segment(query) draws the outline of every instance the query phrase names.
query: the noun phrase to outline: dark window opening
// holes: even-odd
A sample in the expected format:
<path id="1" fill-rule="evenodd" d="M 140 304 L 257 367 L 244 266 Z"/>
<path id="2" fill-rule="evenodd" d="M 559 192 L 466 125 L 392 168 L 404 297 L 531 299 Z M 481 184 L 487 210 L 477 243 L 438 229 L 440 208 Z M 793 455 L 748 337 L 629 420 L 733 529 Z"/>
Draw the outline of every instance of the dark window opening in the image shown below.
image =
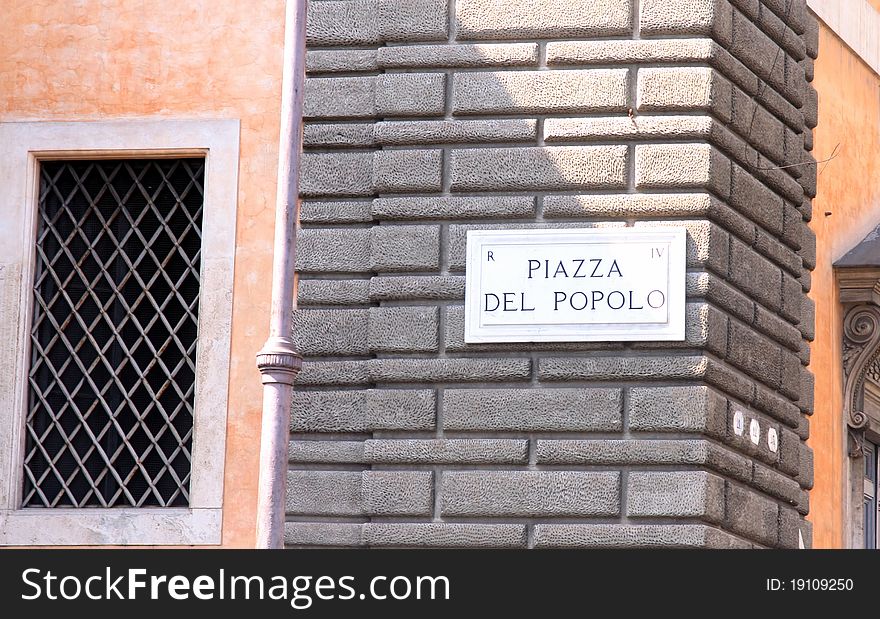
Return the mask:
<path id="1" fill-rule="evenodd" d="M 878 486 L 878 446 L 865 440 L 864 451 L 865 468 L 864 487 L 864 531 L 865 549 L 877 549 Z"/>
<path id="2" fill-rule="evenodd" d="M 177 159 L 74 161 L 41 162 L 34 280 L 23 497 L 23 507 L 181 507 L 189 505 L 204 184 L 204 159 Z"/>

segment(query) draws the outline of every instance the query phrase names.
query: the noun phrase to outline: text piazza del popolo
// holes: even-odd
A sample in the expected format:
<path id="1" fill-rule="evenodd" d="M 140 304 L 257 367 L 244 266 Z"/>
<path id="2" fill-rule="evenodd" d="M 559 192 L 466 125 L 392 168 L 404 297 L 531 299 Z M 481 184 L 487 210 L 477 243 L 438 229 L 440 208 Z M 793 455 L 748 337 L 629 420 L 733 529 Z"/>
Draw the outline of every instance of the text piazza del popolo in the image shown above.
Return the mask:
<path id="1" fill-rule="evenodd" d="M 492 230 L 469 231 L 467 237 L 466 319 L 465 338 L 466 343 L 524 342 L 684 340 L 685 334 L 686 231 L 682 229 L 588 229 Z"/>

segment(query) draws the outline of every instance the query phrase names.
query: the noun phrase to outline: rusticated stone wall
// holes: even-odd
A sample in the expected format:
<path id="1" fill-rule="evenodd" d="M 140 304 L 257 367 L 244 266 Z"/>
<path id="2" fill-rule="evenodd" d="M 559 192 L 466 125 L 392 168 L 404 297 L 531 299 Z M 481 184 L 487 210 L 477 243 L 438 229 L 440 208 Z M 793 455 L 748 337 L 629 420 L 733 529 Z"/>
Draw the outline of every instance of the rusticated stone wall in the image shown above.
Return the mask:
<path id="1" fill-rule="evenodd" d="M 816 185 L 811 129 L 817 125 L 817 98 L 809 84 L 817 51 L 817 24 L 802 0 L 313 0 L 309 7 L 305 142 L 295 338 L 306 358 L 293 405 L 286 542 L 290 546 L 658 547 L 795 547 L 810 544 L 807 489 L 812 486 L 812 454 L 807 445 L 813 378 L 807 369 L 814 311 L 807 296 L 816 242 L 807 226 Z M 466 345 L 462 336 L 466 230 L 482 228 L 684 227 L 688 230 L 687 337 L 685 342 Z M 756 421 L 758 444 L 749 438 Z"/>

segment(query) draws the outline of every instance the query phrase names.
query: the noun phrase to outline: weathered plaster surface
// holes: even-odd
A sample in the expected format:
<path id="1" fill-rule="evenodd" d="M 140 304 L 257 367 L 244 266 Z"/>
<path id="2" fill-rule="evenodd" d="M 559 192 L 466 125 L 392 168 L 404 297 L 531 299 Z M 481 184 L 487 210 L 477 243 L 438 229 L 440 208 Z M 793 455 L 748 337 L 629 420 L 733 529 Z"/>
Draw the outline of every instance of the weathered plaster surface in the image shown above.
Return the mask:
<path id="1" fill-rule="evenodd" d="M 264 281 L 271 268 L 282 50 L 284 3 L 278 0 L 254 0 L 246 3 L 199 0 L 185 3 L 157 0 L 123 3 L 110 0 L 79 0 L 75 2 L 17 2 L 5 7 L 0 45 L 0 120 L 75 120 L 144 117 L 195 118 L 238 118 L 241 122 L 241 161 L 239 171 L 237 231 L 228 414 L 223 533 L 223 546 L 247 547 L 253 544 L 258 470 L 261 388 L 253 357 L 266 338 L 270 290 Z"/>
<path id="2" fill-rule="evenodd" d="M 811 494 L 815 547 L 820 548 L 844 546 L 844 489 L 847 485 L 845 434 L 842 416 L 841 333 L 842 318 L 832 264 L 854 246 L 880 222 L 880 188 L 875 181 L 880 171 L 880 78 L 823 24 L 820 31 L 820 52 L 815 67 L 815 87 L 819 94 L 819 124 L 816 131 L 814 156 L 820 161 L 827 159 L 838 149 L 834 160 L 819 164 L 818 189 L 811 226 L 817 237 L 817 266 L 814 272 L 811 296 L 816 301 L 816 339 L 812 348 L 811 368 L 816 378 L 816 411 L 811 420 L 811 444 L 815 454 L 815 486 Z"/>

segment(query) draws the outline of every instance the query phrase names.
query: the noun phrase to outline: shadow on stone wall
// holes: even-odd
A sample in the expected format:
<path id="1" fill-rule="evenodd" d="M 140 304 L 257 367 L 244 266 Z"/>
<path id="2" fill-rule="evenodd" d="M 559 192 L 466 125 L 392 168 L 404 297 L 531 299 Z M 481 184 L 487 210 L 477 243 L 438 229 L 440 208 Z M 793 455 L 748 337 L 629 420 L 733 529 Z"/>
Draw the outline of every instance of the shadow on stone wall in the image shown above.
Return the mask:
<path id="1" fill-rule="evenodd" d="M 815 264 L 814 241 L 805 223 L 816 187 L 814 166 L 781 168 L 809 160 L 815 101 L 806 81 L 816 24 L 806 13 L 777 13 L 777 2 L 766 1 L 752 17 L 745 4 L 643 0 L 637 24 L 629 0 L 530 1 L 457 0 L 452 18 L 443 0 L 325 1 L 311 3 L 299 259 L 299 302 L 294 335 L 306 358 L 293 411 L 287 542 L 294 546 L 796 546 L 811 531 L 804 521 L 813 472 L 804 416 L 812 410 L 808 341 L 813 335 L 808 272 Z M 684 342 L 465 345 L 463 311 L 466 231 L 478 228 L 676 226 L 688 229 L 687 336 Z M 737 411 L 780 439 L 776 450 L 734 432 L 732 419 Z"/>

